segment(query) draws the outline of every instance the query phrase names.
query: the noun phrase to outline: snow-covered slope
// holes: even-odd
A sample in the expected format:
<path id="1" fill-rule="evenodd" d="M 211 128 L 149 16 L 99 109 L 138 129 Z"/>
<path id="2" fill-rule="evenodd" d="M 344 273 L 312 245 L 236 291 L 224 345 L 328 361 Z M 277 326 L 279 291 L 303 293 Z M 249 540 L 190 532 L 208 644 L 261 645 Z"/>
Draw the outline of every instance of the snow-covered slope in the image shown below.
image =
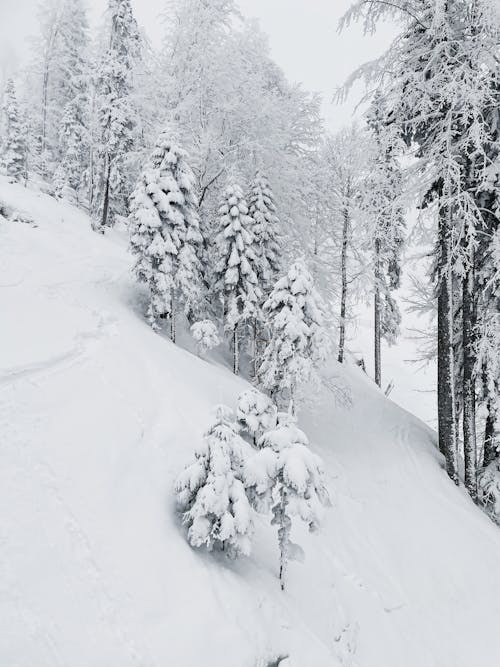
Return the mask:
<path id="1" fill-rule="evenodd" d="M 259 519 L 253 556 L 233 563 L 192 549 L 185 542 L 173 509 L 172 483 L 205 428 L 211 406 L 219 401 L 232 405 L 245 384 L 221 364 L 203 361 L 151 331 L 142 318 L 141 290 L 131 280 L 125 240 L 116 231 L 103 238 L 91 232 L 87 216 L 52 199 L 1 180 L 0 199 L 31 214 L 37 225 L 0 221 L 0 665 L 11 667 L 126 667 L 133 664 L 148 667 L 251 667 L 288 654 L 287 667 L 357 666 L 362 667 L 484 667 L 498 665 L 500 653 L 500 533 L 445 476 L 433 445 L 434 433 L 415 418 L 384 398 L 358 370 L 332 366 L 317 405 L 301 414 L 301 423 L 325 461 L 333 504 L 318 535 L 296 534 L 306 553 L 305 564 L 291 563 L 287 591 L 281 592 L 276 578 L 277 554 L 275 532 Z M 353 404 L 347 406 L 334 390 L 338 384 L 348 386 Z"/>

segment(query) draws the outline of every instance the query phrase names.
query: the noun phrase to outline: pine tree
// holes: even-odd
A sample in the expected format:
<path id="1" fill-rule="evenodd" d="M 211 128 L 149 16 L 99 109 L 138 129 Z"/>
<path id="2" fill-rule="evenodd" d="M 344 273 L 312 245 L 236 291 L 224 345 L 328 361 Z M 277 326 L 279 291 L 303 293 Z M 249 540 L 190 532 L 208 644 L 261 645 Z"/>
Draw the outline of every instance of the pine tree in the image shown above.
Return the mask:
<path id="1" fill-rule="evenodd" d="M 239 371 L 239 339 L 244 325 L 252 325 L 259 316 L 259 309 L 261 294 L 258 278 L 258 262 L 253 231 L 253 221 L 248 214 L 248 207 L 240 188 L 236 183 L 230 183 L 226 188 L 218 212 L 216 246 L 217 260 L 215 268 L 215 288 L 224 307 L 224 329 L 231 334 L 233 347 L 233 369 L 236 375 Z"/>
<path id="2" fill-rule="evenodd" d="M 164 131 L 158 139 L 156 147 L 142 173 L 131 198 L 130 237 L 130 248 L 136 259 L 134 270 L 137 279 L 149 285 L 150 299 L 147 316 L 153 328 L 158 329 L 160 318 L 169 317 L 171 322 L 171 338 L 175 342 L 177 300 L 181 303 L 187 316 L 190 320 L 200 299 L 201 287 L 199 253 L 202 241 L 199 229 L 194 177 L 186 161 L 185 153 L 172 142 L 168 131 Z"/>
<path id="3" fill-rule="evenodd" d="M 311 379 L 316 362 L 324 358 L 328 350 L 328 343 L 324 327 L 324 320 L 321 303 L 314 286 L 312 277 L 302 261 L 296 261 L 290 268 L 286 275 L 278 280 L 263 308 L 264 315 L 270 330 L 270 339 L 264 351 L 258 374 L 259 383 L 270 392 L 273 399 L 281 401 L 284 408 L 288 402 L 293 413 L 296 409 L 297 392 L 300 385 Z"/>
<path id="4" fill-rule="evenodd" d="M 258 253 L 258 277 L 264 296 L 268 296 L 280 271 L 281 266 L 280 257 L 281 252 L 279 227 L 280 223 L 276 210 L 273 194 L 267 178 L 261 171 L 257 171 L 251 185 L 248 199 L 250 216 L 254 222 L 252 228 Z"/>
<path id="5" fill-rule="evenodd" d="M 403 154 L 403 148 L 398 129 L 388 118 L 385 100 L 379 89 L 375 94 L 367 116 L 367 123 L 374 139 L 375 147 L 375 156 L 365 186 L 364 204 L 372 221 L 371 235 L 373 246 L 374 286 L 374 341 L 375 381 L 380 387 L 382 374 L 381 361 L 381 339 L 385 338 L 389 344 L 393 344 L 398 334 L 401 317 L 398 307 L 390 292 L 400 287 L 401 257 L 405 228 L 404 211 L 402 205 L 402 188 L 403 184 L 402 171 L 398 163 L 398 157 Z"/>
<path id="6" fill-rule="evenodd" d="M 252 522 L 251 509 L 242 480 L 243 468 L 243 443 L 240 438 L 230 409 L 222 405 L 215 408 L 215 419 L 205 435 L 202 443 L 195 452 L 196 461 L 185 469 L 178 479 L 175 487 L 178 503 L 184 522 L 188 529 L 188 540 L 193 547 L 205 546 L 210 551 L 216 549 L 225 551 L 229 557 L 234 558 L 240 554 L 249 555 L 251 546 Z"/>
<path id="7" fill-rule="evenodd" d="M 291 559 L 303 560 L 303 552 L 300 546 L 292 542 L 290 537 L 293 518 L 297 516 L 308 524 L 310 531 L 318 530 L 321 508 L 329 504 L 328 494 L 323 481 L 322 464 L 321 458 L 310 451 L 307 436 L 297 427 L 295 419 L 288 414 L 281 413 L 276 427 L 263 435 L 259 441 L 260 451 L 249 459 L 245 467 L 245 481 L 248 496 L 258 511 L 265 511 L 271 506 L 272 524 L 278 526 L 278 540 L 280 555 L 279 577 L 282 591 L 284 590 L 288 564 Z"/>
<path id="8" fill-rule="evenodd" d="M 4 133 L 2 145 L 1 166 L 4 173 L 11 179 L 19 182 L 27 180 L 27 149 L 24 136 L 21 125 L 20 114 L 16 96 L 14 81 L 8 78 L 5 89 L 3 109 L 4 115 Z"/>
<path id="9" fill-rule="evenodd" d="M 267 178 L 262 171 L 258 170 L 251 184 L 248 199 L 250 216 L 254 222 L 252 228 L 255 239 L 257 258 L 257 275 L 262 293 L 262 303 L 267 299 L 280 272 L 281 239 L 279 230 L 280 222 L 276 212 L 276 207 L 272 191 Z M 267 334 L 257 318 L 254 323 L 254 340 L 253 349 L 254 377 L 256 377 L 260 358 L 261 339 Z"/>
<path id="10" fill-rule="evenodd" d="M 94 203 L 95 229 L 103 233 L 106 226 L 114 223 L 116 215 L 125 215 L 127 211 L 127 202 L 129 181 L 126 169 L 126 159 L 133 149 L 136 142 L 137 125 L 138 121 L 132 100 L 133 70 L 140 53 L 140 39 L 137 23 L 132 11 L 130 0 L 109 0 L 109 45 L 101 59 L 96 77 L 100 139 L 98 150 L 100 177 L 97 187 L 98 191 L 93 198 Z"/>

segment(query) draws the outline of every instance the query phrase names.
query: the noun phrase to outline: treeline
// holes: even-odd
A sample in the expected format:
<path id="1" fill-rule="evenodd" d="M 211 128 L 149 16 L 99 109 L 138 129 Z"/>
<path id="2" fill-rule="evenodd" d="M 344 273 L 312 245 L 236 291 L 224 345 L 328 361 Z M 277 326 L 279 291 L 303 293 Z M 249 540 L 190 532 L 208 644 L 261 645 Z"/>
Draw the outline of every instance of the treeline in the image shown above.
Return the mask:
<path id="1" fill-rule="evenodd" d="M 437 336 L 439 449 L 445 455 L 447 472 L 454 483 L 459 484 L 459 461 L 463 452 L 465 486 L 474 500 L 478 500 L 478 481 L 481 500 L 500 519 L 499 461 L 500 305 L 499 221 L 500 203 L 500 67 L 500 16 L 498 3 L 487 0 L 409 0 L 393 3 L 371 0 L 367 2 L 356 2 L 344 18 L 344 26 L 355 20 L 362 21 L 366 31 L 372 31 L 379 20 L 390 19 L 401 23 L 401 32 L 387 52 L 378 62 L 356 73 L 372 81 L 387 101 L 386 123 L 399 135 L 419 161 L 412 167 L 418 187 L 418 207 L 434 219 L 434 268 L 431 278 L 437 316 Z"/>
<path id="2" fill-rule="evenodd" d="M 384 99 L 376 97 L 366 123 L 330 137 L 321 124 L 319 98 L 288 82 L 270 57 L 267 42 L 254 22 L 244 20 L 232 2 L 190 0 L 168 4 L 164 45 L 155 51 L 137 26 L 130 0 L 109 0 L 106 22 L 91 40 L 82 0 L 48 0 L 43 6 L 31 63 L 18 82 L 19 96 L 10 80 L 5 93 L 2 133 L 4 171 L 14 180 L 32 181 L 55 196 L 89 210 L 95 230 L 102 233 L 119 221 L 129 224 L 137 278 L 149 286 L 150 300 L 147 316 L 154 329 L 168 322 L 175 341 L 177 315 L 187 317 L 203 348 L 220 324 L 232 349 L 234 372 L 239 372 L 241 352 L 250 357 L 250 375 L 268 390 L 291 395 L 328 348 L 332 324 L 337 324 L 339 362 L 344 360 L 346 331 L 352 316 L 352 305 L 367 288 L 373 292 L 375 308 L 376 381 L 381 384 L 380 339 L 395 340 L 400 315 L 391 293 L 399 284 L 399 263 L 404 234 L 401 173 L 397 160 L 403 148 L 397 136 L 384 130 Z"/>

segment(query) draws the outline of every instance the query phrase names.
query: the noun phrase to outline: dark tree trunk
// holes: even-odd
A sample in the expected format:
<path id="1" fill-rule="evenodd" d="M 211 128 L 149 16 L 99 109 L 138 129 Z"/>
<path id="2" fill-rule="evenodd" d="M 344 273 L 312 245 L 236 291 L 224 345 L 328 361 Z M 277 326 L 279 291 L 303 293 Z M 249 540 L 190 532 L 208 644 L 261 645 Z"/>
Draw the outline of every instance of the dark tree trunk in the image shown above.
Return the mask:
<path id="1" fill-rule="evenodd" d="M 175 297 L 173 289 L 171 295 L 171 311 L 170 315 L 171 335 L 171 340 L 174 344 L 176 341 L 176 324 Z"/>
<path id="2" fill-rule="evenodd" d="M 496 432 L 496 408 L 493 402 L 494 400 L 489 399 L 487 405 L 487 413 L 485 425 L 484 438 L 483 466 L 487 466 L 494 460 L 497 458 L 497 450 L 495 438 Z"/>
<path id="3" fill-rule="evenodd" d="M 453 300 L 452 279 L 450 267 L 451 229 L 450 212 L 442 207 L 439 216 L 438 243 L 438 328 L 437 392 L 438 410 L 438 426 L 439 448 L 445 457 L 447 473 L 456 485 L 459 485 L 457 446 L 455 420 L 453 325 Z"/>
<path id="4" fill-rule="evenodd" d="M 236 324 L 233 333 L 233 371 L 235 375 L 239 375 L 239 349 L 238 328 Z"/>
<path id="5" fill-rule="evenodd" d="M 465 479 L 465 485 L 472 499 L 477 501 L 477 472 L 476 468 L 477 462 L 476 437 L 476 419 L 475 412 L 476 408 L 475 383 L 475 365 L 476 361 L 475 346 L 475 325 L 476 315 L 474 289 L 474 254 L 472 250 L 469 254 L 470 264 L 464 277 L 462 287 L 462 329 L 463 351 L 463 382 L 462 386 L 463 398 L 463 432 Z"/>
<path id="6" fill-rule="evenodd" d="M 342 364 L 344 359 L 345 343 L 346 309 L 347 299 L 347 255 L 349 224 L 349 209 L 346 207 L 343 212 L 342 250 L 341 251 L 341 295 L 340 312 L 339 335 L 338 362 Z"/>
<path id="7" fill-rule="evenodd" d="M 107 224 L 109 205 L 109 192 L 110 170 L 109 157 L 107 157 L 108 163 L 106 167 L 105 176 L 104 192 L 103 205 L 102 217 L 101 222 L 101 230 L 103 234 Z"/>
<path id="8" fill-rule="evenodd" d="M 379 239 L 375 239 L 375 256 L 374 279 L 374 355 L 375 377 L 375 381 L 378 386 L 381 387 L 381 309 L 380 286 L 381 272 L 380 249 L 380 243 Z"/>

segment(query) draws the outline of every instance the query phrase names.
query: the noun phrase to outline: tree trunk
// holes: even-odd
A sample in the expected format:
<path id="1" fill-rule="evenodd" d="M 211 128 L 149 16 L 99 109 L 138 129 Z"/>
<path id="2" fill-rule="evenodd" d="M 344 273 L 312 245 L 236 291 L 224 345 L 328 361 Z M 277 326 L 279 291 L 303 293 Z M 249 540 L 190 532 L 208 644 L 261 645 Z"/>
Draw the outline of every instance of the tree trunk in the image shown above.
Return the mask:
<path id="1" fill-rule="evenodd" d="M 104 195 L 102 216 L 101 223 L 101 230 L 103 234 L 107 223 L 108 214 L 109 206 L 109 189 L 110 173 L 110 169 L 109 156 L 106 157 L 107 162 L 105 174 L 105 180 Z"/>
<path id="2" fill-rule="evenodd" d="M 378 386 L 381 387 L 381 310 L 380 287 L 381 274 L 380 249 L 380 239 L 375 239 L 375 256 L 374 279 L 374 355 L 375 377 L 375 381 Z"/>
<path id="3" fill-rule="evenodd" d="M 239 349 L 238 332 L 238 328 L 236 324 L 233 333 L 233 371 L 235 375 L 239 375 Z"/>
<path id="4" fill-rule="evenodd" d="M 463 279 L 462 288 L 462 332 L 463 354 L 463 382 L 462 386 L 463 396 L 463 433 L 465 480 L 465 485 L 472 499 L 477 501 L 477 464 L 475 412 L 475 379 L 474 372 L 476 359 L 474 334 L 475 330 L 475 318 L 474 273 L 474 254 L 472 250 L 469 254 L 470 264 Z"/>
<path id="5" fill-rule="evenodd" d="M 338 363 L 343 363 L 344 358 L 345 340 L 346 313 L 347 293 L 347 251 L 348 243 L 349 221 L 349 211 L 347 207 L 345 207 L 343 213 L 342 249 L 341 252 L 341 296 L 340 311 L 339 334 Z"/>
<path id="6" fill-rule="evenodd" d="M 259 353 L 259 325 L 256 319 L 253 324 L 253 378 L 256 383 L 257 379 L 259 363 L 258 361 Z"/>
<path id="7" fill-rule="evenodd" d="M 497 451 L 495 438 L 496 432 L 496 417 L 497 409 L 495 403 L 497 397 L 493 397 L 493 399 L 489 398 L 487 404 L 487 413 L 485 425 L 484 438 L 483 467 L 485 467 L 497 458 Z"/>
<path id="8" fill-rule="evenodd" d="M 456 485 L 459 485 L 457 446 L 455 420 L 453 325 L 452 277 L 450 267 L 451 229 L 450 215 L 448 210 L 441 209 L 439 215 L 438 243 L 439 247 L 438 270 L 438 340 L 437 383 L 438 421 L 439 448 L 445 457 L 447 473 Z"/>
<path id="9" fill-rule="evenodd" d="M 171 336 L 171 340 L 174 344 L 176 341 L 176 324 L 175 299 L 174 292 L 172 289 L 171 294 L 171 312 L 170 316 L 171 332 L 170 331 Z"/>
<path id="10" fill-rule="evenodd" d="M 42 95 L 42 115 L 41 148 L 41 157 L 42 177 L 45 179 L 46 175 L 45 154 L 46 150 L 46 138 L 47 114 L 48 92 L 49 70 L 49 63 L 47 58 L 44 69 Z"/>

